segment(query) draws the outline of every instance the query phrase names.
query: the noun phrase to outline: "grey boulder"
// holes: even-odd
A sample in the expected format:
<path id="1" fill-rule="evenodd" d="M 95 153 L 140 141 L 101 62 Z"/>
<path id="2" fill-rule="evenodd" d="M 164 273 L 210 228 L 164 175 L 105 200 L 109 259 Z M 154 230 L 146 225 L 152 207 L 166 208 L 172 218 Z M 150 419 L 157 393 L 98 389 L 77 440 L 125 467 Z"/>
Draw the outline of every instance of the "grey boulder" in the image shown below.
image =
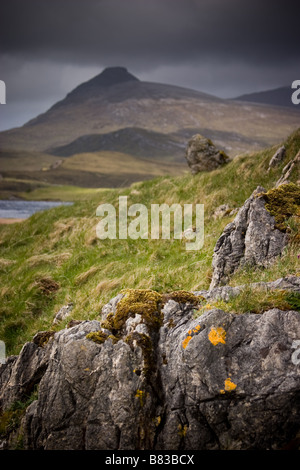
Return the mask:
<path id="1" fill-rule="evenodd" d="M 229 157 L 225 153 L 224 151 L 217 149 L 210 139 L 206 138 L 199 134 L 195 134 L 189 141 L 186 150 L 185 157 L 192 174 L 196 174 L 203 171 L 211 171 L 220 167 L 227 163 L 229 161 Z"/>
<path id="2" fill-rule="evenodd" d="M 276 223 L 275 219 L 265 207 L 265 199 L 259 194 L 267 191 L 262 187 L 258 186 L 252 194 L 241 207 L 233 221 L 226 226 L 223 232 L 218 240 L 214 249 L 212 263 L 213 272 L 210 289 L 229 283 L 230 277 L 240 266 L 246 265 L 269 266 L 277 257 L 281 255 L 288 242 L 288 235 L 276 228 Z"/>
<path id="3" fill-rule="evenodd" d="M 299 312 L 273 309 L 261 314 L 231 314 L 215 308 L 196 318 L 197 302 L 203 297 L 196 297 L 196 301 L 169 299 L 157 305 L 153 323 L 142 311 L 134 313 L 136 306 L 132 304 L 117 331 L 115 329 L 119 303 L 125 297 L 121 293 L 103 309 L 102 321 L 86 321 L 48 336 L 48 342 L 27 342 L 18 356 L 11 357 L 0 368 L 0 404 L 2 411 L 8 410 L 16 400 L 23 400 L 34 386 L 38 386 L 38 396 L 27 408 L 20 427 L 25 449 L 68 450 L 136 450 L 140 449 L 161 450 L 283 449 L 296 438 L 299 429 L 300 409 L 300 369 L 299 360 L 300 319 Z M 2 437 L 2 448 L 10 448 L 12 437 L 9 435 Z"/>

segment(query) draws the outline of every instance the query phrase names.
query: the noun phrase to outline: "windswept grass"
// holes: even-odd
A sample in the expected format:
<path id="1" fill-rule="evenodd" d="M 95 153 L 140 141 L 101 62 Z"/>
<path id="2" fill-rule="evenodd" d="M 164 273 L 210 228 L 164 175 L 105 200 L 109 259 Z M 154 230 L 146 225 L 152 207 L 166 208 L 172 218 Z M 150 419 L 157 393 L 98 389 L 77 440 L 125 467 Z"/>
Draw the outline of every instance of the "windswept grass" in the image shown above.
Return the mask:
<path id="1" fill-rule="evenodd" d="M 219 300 L 213 301 L 206 305 L 198 309 L 195 313 L 195 317 L 196 317 L 202 314 L 208 309 L 217 308 L 229 312 L 237 314 L 248 313 L 253 313 L 260 314 L 270 309 L 277 308 L 284 311 L 291 310 L 296 310 L 300 312 L 300 294 L 295 292 L 288 292 L 284 290 L 279 290 L 267 291 L 262 289 L 245 286 L 237 296 L 234 296 L 227 301 Z"/>
<path id="2" fill-rule="evenodd" d="M 49 200 L 72 201 L 79 201 L 88 199 L 101 193 L 106 191 L 106 189 L 98 188 L 100 189 L 90 188 L 80 188 L 76 186 L 60 185 L 48 185 L 44 184 L 42 187 L 31 190 L 26 192 L 22 192 L 18 195 L 24 199 L 31 200 Z"/>

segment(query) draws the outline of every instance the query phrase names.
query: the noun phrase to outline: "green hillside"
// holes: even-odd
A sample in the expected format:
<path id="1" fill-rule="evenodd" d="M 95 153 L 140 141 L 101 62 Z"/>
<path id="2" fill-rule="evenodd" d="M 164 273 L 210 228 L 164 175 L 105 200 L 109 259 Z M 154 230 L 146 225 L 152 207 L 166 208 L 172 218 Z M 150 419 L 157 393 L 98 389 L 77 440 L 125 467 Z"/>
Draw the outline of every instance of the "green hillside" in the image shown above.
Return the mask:
<path id="1" fill-rule="evenodd" d="M 36 214 L 20 224 L 0 226 L 0 337 L 6 344 L 8 355 L 17 353 L 25 341 L 30 340 L 37 331 L 62 328 L 72 319 L 92 319 L 98 317 L 102 306 L 123 288 L 148 288 L 161 292 L 208 289 L 211 278 L 211 263 L 214 246 L 224 227 L 232 220 L 234 216 L 213 217 L 215 209 L 222 204 L 228 204 L 231 210 L 239 208 L 259 184 L 270 190 L 278 179 L 284 166 L 294 157 L 300 148 L 300 129 L 287 139 L 285 159 L 280 166 L 267 173 L 268 163 L 279 145 L 253 154 L 238 156 L 224 167 L 209 173 L 202 173 L 195 176 L 188 174 L 176 177 L 164 176 L 134 184 L 129 188 L 82 191 L 84 198 L 80 198 L 80 187 L 76 192 L 76 202 L 71 206 L 60 207 Z M 128 204 L 141 203 L 150 209 L 152 203 L 166 204 L 181 203 L 205 204 L 205 239 L 203 248 L 198 251 L 188 251 L 183 240 L 141 240 L 99 240 L 96 235 L 96 226 L 99 221 L 95 211 L 100 203 L 110 203 L 117 207 L 119 195 L 128 196 Z M 245 269 L 235 274 L 230 281 L 232 285 L 261 280 L 274 280 L 285 275 L 299 273 L 298 247 L 297 242 L 290 244 L 283 257 L 268 269 Z M 70 302 L 75 303 L 70 318 L 54 327 L 50 327 L 55 315 L 62 306 Z M 299 216 L 289 221 L 291 231 L 296 234 L 299 227 Z M 294 172 L 290 180 L 296 184 L 299 179 L 299 173 Z M 63 188 L 59 190 L 63 200 Z M 257 302 L 267 301 L 258 298 Z"/>

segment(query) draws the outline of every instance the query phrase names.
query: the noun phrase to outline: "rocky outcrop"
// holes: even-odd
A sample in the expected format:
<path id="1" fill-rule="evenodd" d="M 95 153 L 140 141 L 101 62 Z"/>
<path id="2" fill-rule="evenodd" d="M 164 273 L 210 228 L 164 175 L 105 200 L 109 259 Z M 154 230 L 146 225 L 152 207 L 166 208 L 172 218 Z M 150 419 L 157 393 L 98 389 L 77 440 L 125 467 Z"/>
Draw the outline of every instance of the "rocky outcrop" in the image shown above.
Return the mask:
<path id="1" fill-rule="evenodd" d="M 55 317 L 52 324 L 55 325 L 57 324 L 68 317 L 70 314 L 73 308 L 73 302 L 71 302 L 66 305 L 60 308 Z"/>
<path id="2" fill-rule="evenodd" d="M 263 187 L 257 187 L 238 212 L 234 220 L 226 226 L 222 234 L 218 240 L 214 249 L 212 264 L 213 272 L 210 290 L 222 284 L 227 284 L 231 276 L 240 266 L 249 265 L 267 266 L 275 260 L 282 252 L 288 241 L 288 235 L 276 227 L 276 222 L 275 218 L 266 208 L 266 200 L 263 198 L 266 191 Z"/>
<path id="3" fill-rule="evenodd" d="M 287 163 L 283 169 L 280 177 L 276 184 L 276 187 L 281 186 L 279 185 L 285 184 L 289 182 L 289 179 L 294 171 L 297 171 L 298 177 L 298 183 L 299 185 L 300 167 L 300 151 L 299 151 L 294 158 Z"/>
<path id="4" fill-rule="evenodd" d="M 300 276 L 290 275 L 273 281 L 265 282 L 257 282 L 236 286 L 230 286 L 228 285 L 216 287 L 209 290 L 205 290 L 195 291 L 193 293 L 198 296 L 203 296 L 207 301 L 216 300 L 223 300 L 227 302 L 234 297 L 239 295 L 244 289 L 257 290 L 264 292 L 280 290 L 283 291 L 300 293 Z"/>
<path id="5" fill-rule="evenodd" d="M 269 163 L 268 172 L 273 168 L 277 166 L 282 162 L 284 158 L 286 153 L 286 149 L 284 145 L 277 150 L 271 159 Z"/>
<path id="6" fill-rule="evenodd" d="M 10 357 L 0 368 L 0 401 L 2 412 L 8 414 L 15 401 L 25 401 L 38 385 L 38 394 L 25 411 L 19 429 L 25 449 L 87 449 L 124 450 L 151 449 L 155 450 L 238 449 L 282 449 L 295 438 L 299 430 L 300 408 L 300 382 L 298 354 L 295 343 L 300 337 L 300 312 L 272 309 L 261 315 L 253 314 L 235 315 L 213 308 L 197 318 L 194 313 L 203 297 L 184 292 L 177 292 L 165 295 L 146 290 L 130 290 L 121 293 L 102 309 L 102 319 L 82 322 L 51 335 L 44 335 L 43 340 L 25 344 L 19 356 Z M 12 435 L 2 435 L 2 448 L 11 446 Z"/>
<path id="7" fill-rule="evenodd" d="M 215 220 L 219 218 L 222 218 L 226 216 L 230 216 L 235 215 L 238 211 L 238 209 L 236 208 L 232 208 L 227 204 L 223 204 L 217 207 L 212 215 Z"/>
<path id="8" fill-rule="evenodd" d="M 229 158 L 224 151 L 217 149 L 210 139 L 206 138 L 199 134 L 195 134 L 189 141 L 186 150 L 185 157 L 192 173 L 192 174 L 196 174 L 202 171 L 211 171 L 222 166 L 228 162 Z"/>

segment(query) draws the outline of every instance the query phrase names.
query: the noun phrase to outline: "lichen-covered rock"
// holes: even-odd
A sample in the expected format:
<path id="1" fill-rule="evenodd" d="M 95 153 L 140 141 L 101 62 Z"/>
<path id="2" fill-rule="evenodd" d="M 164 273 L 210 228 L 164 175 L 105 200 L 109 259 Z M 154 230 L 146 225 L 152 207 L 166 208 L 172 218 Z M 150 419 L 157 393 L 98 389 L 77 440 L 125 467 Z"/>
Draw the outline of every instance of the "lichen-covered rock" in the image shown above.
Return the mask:
<path id="1" fill-rule="evenodd" d="M 161 379 L 166 398 L 163 417 L 164 427 L 157 439 L 157 449 L 271 449 L 280 448 L 292 437 L 280 438 L 279 434 L 297 433 L 298 426 L 294 417 L 300 416 L 299 400 L 300 386 L 299 367 L 291 361 L 293 340 L 299 336 L 300 317 L 298 312 L 282 312 L 276 309 L 266 312 L 262 315 L 249 314 L 239 315 L 227 314 L 220 310 L 211 310 L 199 318 L 193 319 L 191 315 L 180 315 L 178 307 L 169 305 L 168 310 L 173 309 L 173 317 L 176 311 L 178 320 L 172 330 L 165 326 L 160 335 L 160 354 L 164 360 L 161 370 Z M 293 409 L 287 417 L 287 413 L 289 399 Z"/>
<path id="2" fill-rule="evenodd" d="M 229 157 L 225 153 L 224 151 L 217 149 L 213 143 L 210 139 L 206 138 L 199 134 L 195 134 L 189 141 L 186 150 L 185 157 L 189 166 L 191 170 L 192 174 L 196 174 L 202 171 L 211 171 L 225 164 L 229 161 Z"/>
<path id="3" fill-rule="evenodd" d="M 218 240 L 214 249 L 212 264 L 213 272 L 210 289 L 229 283 L 230 276 L 241 266 L 250 265 L 267 266 L 275 260 L 283 251 L 288 242 L 288 236 L 286 232 L 277 228 L 277 223 L 276 218 L 270 213 L 271 207 L 267 210 L 266 206 L 269 195 L 264 188 L 259 186 L 246 201 L 237 214 L 234 220 L 226 226 L 222 234 Z M 280 201 L 284 202 L 283 196 L 284 192 L 279 187 L 276 191 L 280 191 Z"/>
<path id="4" fill-rule="evenodd" d="M 300 376 L 295 343 L 300 337 L 300 312 L 273 309 L 261 315 L 251 314 L 237 315 L 214 309 L 196 318 L 197 302 L 204 298 L 188 292 L 172 293 L 166 296 L 147 290 L 129 290 L 121 293 L 103 308 L 103 319 L 86 321 L 58 332 L 44 344 L 27 343 L 19 355 L 8 359 L 0 369 L 0 404 L 2 415 L 18 400 L 23 402 L 34 386 L 38 386 L 38 396 L 27 408 L 20 427 L 25 449 L 85 449 L 126 450 L 149 449 L 153 450 L 242 449 L 281 449 L 294 438 L 299 430 L 300 408 Z M 9 426 L 6 433 L 2 431 L 2 447 L 10 448 Z"/>

